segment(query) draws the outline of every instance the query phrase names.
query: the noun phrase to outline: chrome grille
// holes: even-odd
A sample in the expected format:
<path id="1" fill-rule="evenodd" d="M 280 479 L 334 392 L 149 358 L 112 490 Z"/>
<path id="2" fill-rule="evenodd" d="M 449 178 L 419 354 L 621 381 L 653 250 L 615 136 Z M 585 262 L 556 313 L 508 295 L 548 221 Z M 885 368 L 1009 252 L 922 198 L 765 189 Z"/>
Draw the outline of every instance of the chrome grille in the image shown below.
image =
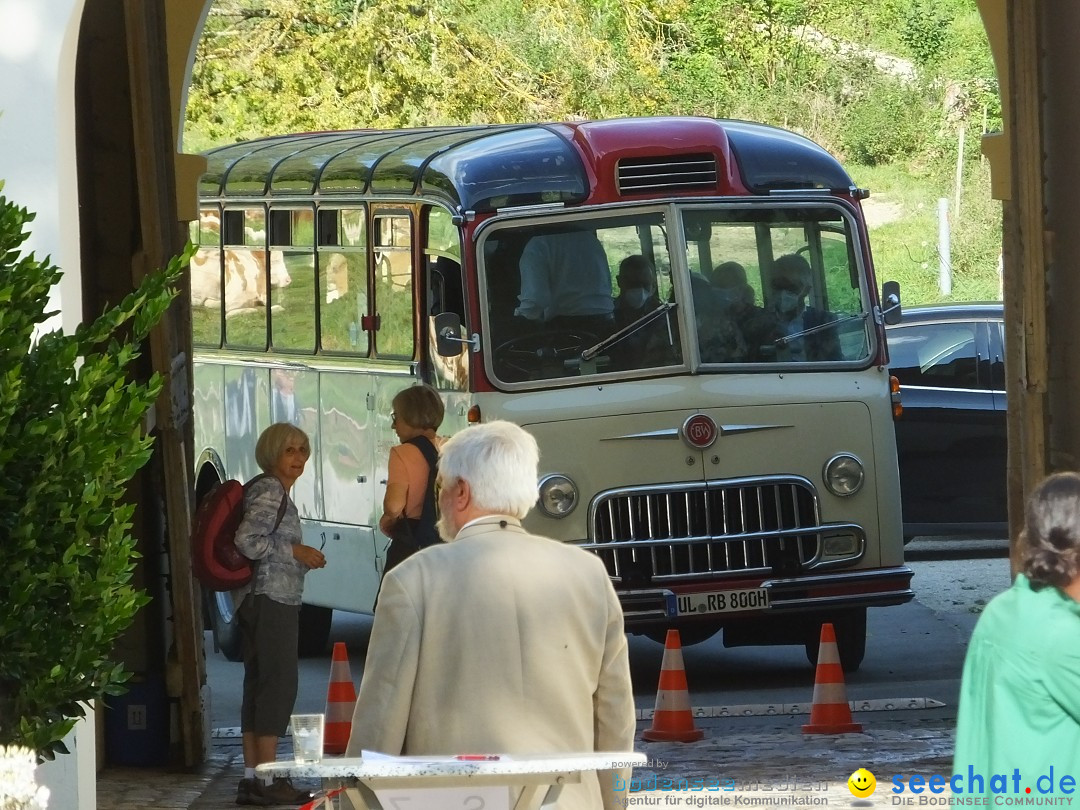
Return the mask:
<path id="1" fill-rule="evenodd" d="M 715 189 L 717 182 L 717 161 L 711 153 L 690 155 L 676 155 L 648 158 L 628 158 L 620 160 L 617 165 L 617 183 L 620 194 L 670 191 L 703 190 Z"/>
<path id="2" fill-rule="evenodd" d="M 584 545 L 603 559 L 610 575 L 629 586 L 725 573 L 794 575 L 819 557 L 819 522 L 815 492 L 806 479 L 790 477 L 681 484 L 667 487 L 636 488 L 604 493 L 595 500 L 590 511 L 591 542 Z"/>

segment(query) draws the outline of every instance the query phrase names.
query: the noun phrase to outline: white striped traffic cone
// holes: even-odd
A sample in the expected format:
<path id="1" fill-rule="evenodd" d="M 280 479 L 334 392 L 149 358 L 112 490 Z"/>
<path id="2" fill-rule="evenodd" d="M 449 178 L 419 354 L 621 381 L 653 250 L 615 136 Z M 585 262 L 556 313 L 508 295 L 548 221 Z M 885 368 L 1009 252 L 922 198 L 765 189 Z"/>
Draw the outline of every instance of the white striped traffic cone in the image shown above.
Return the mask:
<path id="1" fill-rule="evenodd" d="M 833 625 L 825 622 L 821 629 L 819 651 L 810 721 L 802 726 L 803 733 L 841 734 L 846 733 L 861 733 L 862 725 L 853 722 L 850 707 L 847 700 L 843 674 Z"/>
<path id="2" fill-rule="evenodd" d="M 341 754 L 345 752 L 351 731 L 352 717 L 356 699 L 356 693 L 350 670 L 345 642 L 336 642 L 333 651 L 325 714 L 324 737 L 324 754 Z"/>
<path id="3" fill-rule="evenodd" d="M 652 725 L 642 733 L 642 739 L 649 741 L 691 742 L 704 738 L 704 732 L 695 728 L 689 700 L 687 683 L 683 661 L 679 632 L 675 628 L 667 631 Z"/>

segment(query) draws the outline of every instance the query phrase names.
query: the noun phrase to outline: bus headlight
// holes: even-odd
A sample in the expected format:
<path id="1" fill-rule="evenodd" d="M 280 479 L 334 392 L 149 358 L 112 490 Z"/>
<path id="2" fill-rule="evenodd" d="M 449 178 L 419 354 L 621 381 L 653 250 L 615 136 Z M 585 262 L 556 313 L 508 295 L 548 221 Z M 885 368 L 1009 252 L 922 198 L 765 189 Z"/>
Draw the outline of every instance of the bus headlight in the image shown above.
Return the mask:
<path id="1" fill-rule="evenodd" d="M 578 501 L 578 491 L 576 485 L 567 476 L 556 474 L 544 477 L 539 484 L 539 505 L 543 512 L 549 516 L 556 518 L 561 518 L 570 514 L 576 506 Z"/>
<path id="2" fill-rule="evenodd" d="M 823 471 L 823 479 L 829 491 L 838 496 L 843 497 L 852 495 L 860 490 L 865 478 L 865 472 L 862 462 L 853 455 L 846 453 L 841 453 L 830 459 L 826 464 Z"/>

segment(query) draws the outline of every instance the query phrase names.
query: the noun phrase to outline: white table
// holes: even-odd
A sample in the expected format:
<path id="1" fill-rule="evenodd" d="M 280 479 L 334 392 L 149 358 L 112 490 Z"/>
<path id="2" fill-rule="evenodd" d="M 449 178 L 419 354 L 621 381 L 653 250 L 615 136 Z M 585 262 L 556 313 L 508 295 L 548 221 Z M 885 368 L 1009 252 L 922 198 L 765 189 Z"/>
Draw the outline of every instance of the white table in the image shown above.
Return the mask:
<path id="1" fill-rule="evenodd" d="M 643 765 L 648 760 L 644 754 L 635 752 L 597 752 L 588 753 L 544 754 L 532 756 L 512 755 L 493 761 L 463 760 L 451 757 L 399 757 L 386 759 L 326 758 L 318 764 L 299 764 L 290 760 L 258 765 L 257 772 L 262 775 L 339 780 L 356 779 L 356 786 L 347 788 L 345 794 L 356 810 L 382 810 L 382 805 L 373 791 L 377 789 L 504 786 L 508 788 L 524 788 L 514 806 L 514 810 L 538 810 L 554 806 L 565 784 L 579 784 L 583 772 Z"/>

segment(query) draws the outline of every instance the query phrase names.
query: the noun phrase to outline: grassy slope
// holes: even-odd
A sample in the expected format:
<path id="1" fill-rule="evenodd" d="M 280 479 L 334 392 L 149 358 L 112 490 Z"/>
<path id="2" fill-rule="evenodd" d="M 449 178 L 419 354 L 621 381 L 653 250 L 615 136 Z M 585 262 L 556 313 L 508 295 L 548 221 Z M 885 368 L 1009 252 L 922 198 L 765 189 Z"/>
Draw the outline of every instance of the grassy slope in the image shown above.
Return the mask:
<path id="1" fill-rule="evenodd" d="M 961 200 L 961 223 L 951 222 L 953 277 L 951 296 L 943 296 L 939 289 L 937 199 L 943 196 L 949 197 L 950 216 L 953 220 L 953 191 L 931 178 L 920 176 L 899 165 L 872 167 L 848 166 L 849 170 L 858 185 L 871 189 L 870 209 L 880 205 L 889 214 L 899 214 L 896 218 L 871 228 L 871 238 L 878 281 L 895 280 L 900 281 L 904 304 L 911 305 L 949 301 L 983 301 L 1000 299 L 997 260 L 1001 229 L 1000 205 L 989 198 L 989 169 L 979 162 L 966 166 L 968 177 Z"/>

